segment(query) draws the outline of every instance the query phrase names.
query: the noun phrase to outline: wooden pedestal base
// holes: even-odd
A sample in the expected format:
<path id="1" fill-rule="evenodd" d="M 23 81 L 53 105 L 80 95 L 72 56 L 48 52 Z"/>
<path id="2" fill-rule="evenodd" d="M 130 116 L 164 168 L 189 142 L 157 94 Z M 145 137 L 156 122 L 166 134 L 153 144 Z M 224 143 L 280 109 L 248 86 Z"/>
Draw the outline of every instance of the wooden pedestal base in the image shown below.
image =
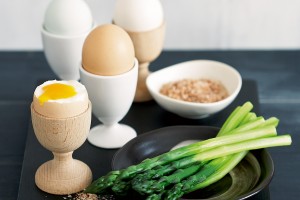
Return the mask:
<path id="1" fill-rule="evenodd" d="M 46 148 L 53 153 L 54 157 L 53 159 L 41 165 L 36 172 L 35 177 L 35 181 L 38 188 L 48 193 L 60 195 L 72 194 L 83 190 L 92 182 L 92 173 L 89 167 L 84 163 L 78 160 L 72 158 L 73 151 L 80 147 L 86 139 L 89 132 L 91 121 L 91 103 L 89 103 L 89 107 L 80 115 L 69 118 L 64 118 L 60 119 L 46 117 L 37 113 L 32 104 L 31 109 L 32 122 L 35 134 L 39 142 Z"/>
<path id="2" fill-rule="evenodd" d="M 135 95 L 134 100 L 134 102 L 143 102 L 148 101 L 152 99 L 152 97 L 147 88 L 146 83 L 146 79 L 148 76 L 150 72 L 149 71 L 149 63 L 140 63 L 139 66 L 138 81 Z"/>
<path id="3" fill-rule="evenodd" d="M 72 159 L 72 153 L 60 154 L 54 154 L 54 159 L 45 163 L 40 166 L 36 172 L 35 176 L 35 180 L 37 187 L 46 192 L 52 194 L 63 195 L 70 194 L 82 191 L 85 188 L 91 183 L 92 179 L 92 173 L 89 167 L 84 163 L 78 160 Z"/>

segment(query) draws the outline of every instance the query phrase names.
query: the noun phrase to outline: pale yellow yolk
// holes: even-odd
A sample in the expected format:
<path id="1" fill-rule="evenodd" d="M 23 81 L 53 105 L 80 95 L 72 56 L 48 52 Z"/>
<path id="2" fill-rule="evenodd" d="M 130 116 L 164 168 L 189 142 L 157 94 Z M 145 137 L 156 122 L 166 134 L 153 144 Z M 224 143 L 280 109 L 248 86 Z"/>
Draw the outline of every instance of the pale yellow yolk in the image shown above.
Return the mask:
<path id="1" fill-rule="evenodd" d="M 41 105 L 50 100 L 54 100 L 63 99 L 69 98 L 74 96 L 77 94 L 75 89 L 73 86 L 59 83 L 55 83 L 53 84 L 47 85 L 42 88 L 43 90 L 43 94 L 38 97 L 38 99 Z"/>

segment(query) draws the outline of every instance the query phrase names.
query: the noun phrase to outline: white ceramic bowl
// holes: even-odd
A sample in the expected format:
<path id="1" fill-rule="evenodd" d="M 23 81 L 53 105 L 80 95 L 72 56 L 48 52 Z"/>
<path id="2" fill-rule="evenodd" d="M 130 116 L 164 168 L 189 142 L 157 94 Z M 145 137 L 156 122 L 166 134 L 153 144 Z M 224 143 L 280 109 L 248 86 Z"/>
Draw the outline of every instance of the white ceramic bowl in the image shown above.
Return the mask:
<path id="1" fill-rule="evenodd" d="M 235 99 L 239 92 L 241 88 L 242 84 L 242 80 L 241 76 L 237 70 L 230 66 L 226 64 L 220 62 L 208 60 L 194 60 L 173 65 L 154 72 L 149 75 L 146 81 L 147 87 L 155 101 L 162 107 L 168 111 L 176 114 L 183 117 L 193 119 L 198 119 L 203 118 L 216 113 L 224 109 Z M 187 78 L 192 79 L 197 79 L 202 78 L 216 80 L 220 81 L 225 87 L 229 93 L 228 97 L 220 101 L 211 103 L 197 103 L 178 100 L 168 97 L 164 95 L 159 92 L 160 88 L 166 83 L 183 79 Z"/>

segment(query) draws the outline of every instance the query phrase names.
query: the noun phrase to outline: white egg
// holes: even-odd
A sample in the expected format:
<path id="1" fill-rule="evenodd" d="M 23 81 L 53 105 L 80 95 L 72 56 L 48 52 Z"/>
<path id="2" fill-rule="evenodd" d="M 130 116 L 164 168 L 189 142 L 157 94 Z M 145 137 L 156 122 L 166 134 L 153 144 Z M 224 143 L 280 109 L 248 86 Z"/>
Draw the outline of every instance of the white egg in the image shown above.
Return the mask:
<path id="1" fill-rule="evenodd" d="M 44 27 L 48 32 L 59 35 L 66 36 L 78 35 L 86 32 L 92 28 L 93 24 L 93 19 L 91 11 L 89 7 L 84 0 L 52 0 L 48 6 L 45 14 L 44 23 Z"/>
<path id="2" fill-rule="evenodd" d="M 77 81 L 71 80 L 73 81 L 62 81 L 50 80 L 52 81 L 47 81 L 37 87 L 34 92 L 33 101 L 33 107 L 36 112 L 44 116 L 52 118 L 62 118 L 73 117 L 78 115 L 84 112 L 88 108 L 89 104 L 88 94 L 86 89 L 84 85 L 83 85 Z"/>
<path id="3" fill-rule="evenodd" d="M 113 20 L 115 24 L 120 26 L 128 31 L 137 32 L 147 31 L 152 30 L 159 27 L 163 22 L 164 18 L 163 9 L 160 0 L 117 0 L 115 6 L 113 17 Z"/>

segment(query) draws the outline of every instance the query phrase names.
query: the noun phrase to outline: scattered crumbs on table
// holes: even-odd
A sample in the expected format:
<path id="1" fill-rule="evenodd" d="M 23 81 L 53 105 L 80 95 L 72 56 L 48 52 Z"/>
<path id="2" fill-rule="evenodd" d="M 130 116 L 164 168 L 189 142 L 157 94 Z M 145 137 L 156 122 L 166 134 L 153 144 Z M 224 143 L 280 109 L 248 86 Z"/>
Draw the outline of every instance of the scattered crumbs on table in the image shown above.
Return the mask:
<path id="1" fill-rule="evenodd" d="M 99 198 L 97 199 L 102 200 L 116 200 L 116 198 L 112 195 L 102 195 L 97 197 Z"/>
<path id="2" fill-rule="evenodd" d="M 98 200 L 98 196 L 95 194 L 83 193 L 79 193 L 75 196 L 74 200 Z"/>
<path id="3" fill-rule="evenodd" d="M 84 193 L 78 193 L 75 195 L 76 196 L 71 199 L 76 200 L 115 200 L 115 197 L 112 195 L 103 195 L 97 196 L 96 194 Z"/>
<path id="4" fill-rule="evenodd" d="M 96 195 L 97 194 L 85 193 L 76 193 L 76 194 L 64 196 L 62 198 L 65 200 L 117 200 L 117 199 L 114 195 L 110 194 Z M 47 196 L 44 197 L 47 198 Z"/>

